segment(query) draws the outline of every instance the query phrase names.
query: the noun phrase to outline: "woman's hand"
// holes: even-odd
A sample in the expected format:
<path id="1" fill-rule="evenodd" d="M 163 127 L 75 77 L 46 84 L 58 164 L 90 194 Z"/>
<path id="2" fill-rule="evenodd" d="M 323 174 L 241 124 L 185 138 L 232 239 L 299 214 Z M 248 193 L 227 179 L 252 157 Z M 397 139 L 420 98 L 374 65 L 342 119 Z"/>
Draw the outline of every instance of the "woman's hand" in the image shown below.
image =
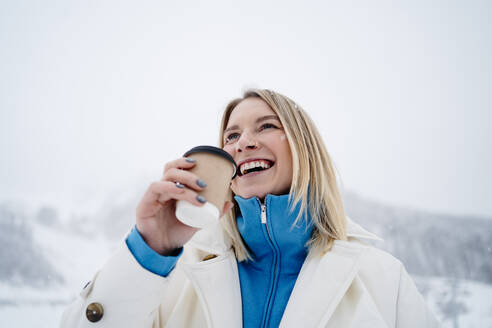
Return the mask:
<path id="1" fill-rule="evenodd" d="M 136 226 L 146 243 L 154 250 L 163 255 L 168 255 L 178 248 L 182 247 L 199 229 L 185 225 L 175 217 L 176 200 L 185 200 L 197 206 L 204 206 L 205 200 L 197 193 L 205 188 L 202 180 L 197 176 L 187 170 L 194 166 L 195 162 L 189 158 L 181 158 L 170 162 L 165 165 L 163 177 L 160 181 L 153 182 L 148 188 L 137 207 L 136 214 Z M 222 210 L 221 217 L 233 207 L 233 203 L 228 201 Z"/>

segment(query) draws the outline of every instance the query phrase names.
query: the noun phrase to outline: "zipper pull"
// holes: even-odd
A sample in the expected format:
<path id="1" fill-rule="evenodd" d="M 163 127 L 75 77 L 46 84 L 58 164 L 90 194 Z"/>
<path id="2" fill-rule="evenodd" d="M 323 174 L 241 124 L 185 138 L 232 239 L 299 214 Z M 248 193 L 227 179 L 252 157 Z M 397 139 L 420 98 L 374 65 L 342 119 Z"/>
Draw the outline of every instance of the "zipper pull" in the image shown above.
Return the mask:
<path id="1" fill-rule="evenodd" d="M 263 204 L 261 204 L 261 222 L 262 224 L 266 224 L 267 220 L 266 213 L 266 206 Z"/>

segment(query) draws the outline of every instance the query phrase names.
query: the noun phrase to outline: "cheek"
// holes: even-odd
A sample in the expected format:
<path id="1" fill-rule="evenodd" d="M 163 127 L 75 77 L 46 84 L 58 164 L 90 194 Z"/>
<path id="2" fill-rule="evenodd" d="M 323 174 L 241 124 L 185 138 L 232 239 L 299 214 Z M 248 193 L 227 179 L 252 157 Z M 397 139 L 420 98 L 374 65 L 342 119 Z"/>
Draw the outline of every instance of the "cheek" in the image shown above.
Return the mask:
<path id="1" fill-rule="evenodd" d="M 281 157 L 285 160 L 287 158 L 291 158 L 291 153 L 289 144 L 287 138 L 285 134 L 281 134 L 279 137 L 278 147 Z"/>
<path id="2" fill-rule="evenodd" d="M 291 178 L 292 164 L 292 157 L 290 147 L 287 138 L 285 134 L 282 134 L 279 138 L 280 140 L 279 149 L 281 149 L 281 155 L 282 161 L 284 164 L 283 168 L 288 172 L 286 178 L 288 177 Z"/>
<path id="3" fill-rule="evenodd" d="M 234 152 L 234 146 L 232 145 L 224 145 L 222 149 L 228 153 L 232 156 L 233 156 Z"/>

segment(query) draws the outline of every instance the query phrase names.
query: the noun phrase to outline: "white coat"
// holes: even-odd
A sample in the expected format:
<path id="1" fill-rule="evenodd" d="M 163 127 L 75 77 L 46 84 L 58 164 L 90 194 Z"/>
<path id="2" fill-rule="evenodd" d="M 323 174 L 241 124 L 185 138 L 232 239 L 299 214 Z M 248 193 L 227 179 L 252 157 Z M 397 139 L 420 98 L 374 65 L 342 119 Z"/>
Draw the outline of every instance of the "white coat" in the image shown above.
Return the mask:
<path id="1" fill-rule="evenodd" d="M 64 313 L 61 324 L 62 328 L 77 328 L 140 327 L 144 328 L 197 327 L 242 327 L 242 310 L 239 277 L 235 256 L 224 236 L 216 227 L 215 231 L 200 231 L 185 248 L 185 252 L 170 275 L 165 278 L 154 274 L 141 267 L 123 242 L 116 252 L 83 290 L 78 298 Z M 336 241 L 331 251 L 320 257 L 308 257 L 304 262 L 280 323 L 280 327 L 322 327 L 413 328 L 438 327 L 438 323 L 428 308 L 402 263 L 387 253 L 363 243 L 362 239 L 380 239 L 348 219 L 348 241 Z M 95 302 L 100 303 L 105 311 L 98 322 L 90 322 L 86 317 L 86 306 Z M 218 256 L 203 261 L 211 253 Z"/>

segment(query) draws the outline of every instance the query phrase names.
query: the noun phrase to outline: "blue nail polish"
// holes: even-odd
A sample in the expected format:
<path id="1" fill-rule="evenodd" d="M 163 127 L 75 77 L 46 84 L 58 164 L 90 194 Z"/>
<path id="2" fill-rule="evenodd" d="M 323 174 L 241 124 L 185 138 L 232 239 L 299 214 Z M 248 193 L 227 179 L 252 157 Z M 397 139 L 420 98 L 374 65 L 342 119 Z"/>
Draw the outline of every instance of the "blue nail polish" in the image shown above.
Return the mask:
<path id="1" fill-rule="evenodd" d="M 206 199 L 202 196 L 201 195 L 197 195 L 196 199 L 201 203 L 206 203 Z"/>
<path id="2" fill-rule="evenodd" d="M 208 185 L 203 181 L 204 180 L 199 179 L 196 181 L 196 182 L 199 187 L 204 188 Z"/>
<path id="3" fill-rule="evenodd" d="M 174 183 L 177 185 L 175 186 L 181 189 L 185 188 L 185 186 L 179 182 Z"/>
<path id="4" fill-rule="evenodd" d="M 191 158 L 186 158 L 186 161 L 189 163 L 194 163 L 197 161 L 195 159 Z"/>

